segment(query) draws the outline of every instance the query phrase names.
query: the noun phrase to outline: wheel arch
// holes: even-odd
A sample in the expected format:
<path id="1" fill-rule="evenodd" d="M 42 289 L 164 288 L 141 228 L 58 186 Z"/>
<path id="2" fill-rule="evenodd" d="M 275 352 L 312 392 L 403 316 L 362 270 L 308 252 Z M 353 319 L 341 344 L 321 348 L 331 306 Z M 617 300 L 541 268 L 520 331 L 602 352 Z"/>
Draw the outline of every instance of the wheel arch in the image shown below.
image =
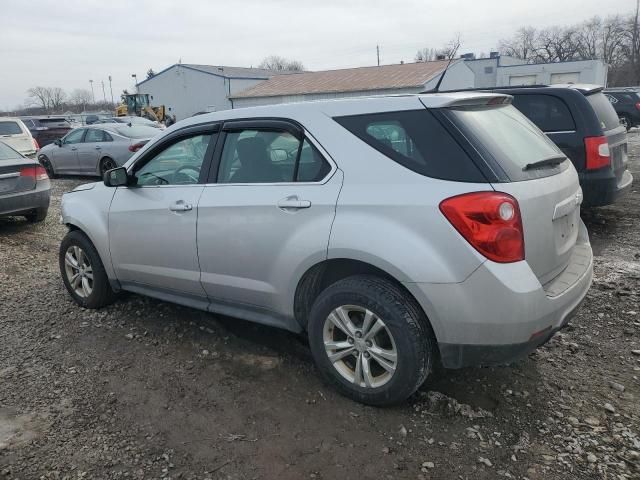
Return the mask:
<path id="1" fill-rule="evenodd" d="M 401 281 L 384 269 L 367 262 L 350 258 L 333 258 L 321 261 L 308 268 L 299 280 L 295 290 L 293 310 L 295 318 L 302 328 L 306 331 L 310 309 L 313 303 L 323 290 L 334 283 L 350 276 L 367 274 L 383 278 L 392 283 L 404 293 L 419 309 L 423 314 L 426 322 L 437 340 L 437 333 L 430 319 L 430 315 L 418 300 Z"/>

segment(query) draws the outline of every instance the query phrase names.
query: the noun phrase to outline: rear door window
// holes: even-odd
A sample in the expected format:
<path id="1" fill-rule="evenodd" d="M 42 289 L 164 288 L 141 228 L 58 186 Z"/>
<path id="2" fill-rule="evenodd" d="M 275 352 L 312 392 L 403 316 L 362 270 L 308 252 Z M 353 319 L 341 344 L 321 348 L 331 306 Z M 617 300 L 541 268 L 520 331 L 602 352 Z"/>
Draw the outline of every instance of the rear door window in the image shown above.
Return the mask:
<path id="1" fill-rule="evenodd" d="M 433 114 L 426 109 L 337 117 L 334 120 L 369 145 L 399 164 L 415 172 L 430 177 L 448 180 L 485 183 L 486 180 L 480 171 L 462 148 Z"/>
<path id="2" fill-rule="evenodd" d="M 511 105 L 496 107 L 454 108 L 449 109 L 447 114 L 474 146 L 479 149 L 485 158 L 489 158 L 499 165 L 512 181 L 528 180 L 556 174 L 568 167 L 570 163 L 567 159 L 558 166 L 538 169 L 524 170 L 527 165 L 546 159 L 565 156 L 553 142 L 519 111 Z"/>
<path id="3" fill-rule="evenodd" d="M 96 129 L 88 129 L 84 139 L 84 143 L 89 143 L 104 142 L 105 140 L 104 132 L 102 130 Z"/>
<path id="4" fill-rule="evenodd" d="M 539 127 L 543 132 L 575 131 L 575 122 L 568 107 L 562 99 L 551 95 L 539 94 L 523 94 L 519 95 L 514 95 L 513 105 Z"/>
<path id="5" fill-rule="evenodd" d="M 0 135 L 19 135 L 23 134 L 22 130 L 20 126 L 17 122 L 11 121 L 0 121 Z"/>
<path id="6" fill-rule="evenodd" d="M 599 92 L 593 94 L 587 95 L 586 98 L 593 109 L 598 119 L 600 125 L 603 130 L 606 131 L 614 129 L 620 126 L 620 122 L 615 110 L 603 93 Z"/>

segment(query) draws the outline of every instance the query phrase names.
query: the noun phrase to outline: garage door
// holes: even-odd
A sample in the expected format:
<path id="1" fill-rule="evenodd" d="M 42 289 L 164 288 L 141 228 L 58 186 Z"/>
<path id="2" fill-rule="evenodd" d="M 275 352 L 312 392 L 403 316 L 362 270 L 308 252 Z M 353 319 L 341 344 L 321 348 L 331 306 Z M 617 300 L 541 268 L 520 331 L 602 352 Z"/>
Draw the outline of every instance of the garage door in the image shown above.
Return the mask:
<path id="1" fill-rule="evenodd" d="M 559 73 L 551 74 L 550 79 L 550 84 L 555 84 L 578 83 L 580 75 L 579 72 L 567 72 L 565 73 Z"/>
<path id="2" fill-rule="evenodd" d="M 509 86 L 530 85 L 535 85 L 537 77 L 536 75 L 520 75 L 516 76 L 509 76 Z"/>

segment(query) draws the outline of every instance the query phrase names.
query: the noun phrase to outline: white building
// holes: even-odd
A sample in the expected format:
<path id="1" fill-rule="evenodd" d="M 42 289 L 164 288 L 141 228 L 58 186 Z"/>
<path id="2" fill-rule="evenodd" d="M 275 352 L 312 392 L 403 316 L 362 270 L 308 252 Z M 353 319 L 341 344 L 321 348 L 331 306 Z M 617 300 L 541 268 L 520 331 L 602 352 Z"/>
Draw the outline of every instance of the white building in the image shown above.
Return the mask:
<path id="1" fill-rule="evenodd" d="M 178 120 L 194 115 L 196 112 L 225 110 L 233 107 L 228 97 L 253 86 L 273 76 L 276 72 L 262 69 L 221 66 L 186 64 L 175 64 L 163 70 L 152 77 L 137 84 L 138 92 L 150 94 L 153 98 L 152 105 L 165 105 Z"/>
<path id="2" fill-rule="evenodd" d="M 516 64 L 500 65 L 497 69 L 496 86 L 533 85 L 539 84 L 548 85 L 553 84 L 582 83 L 606 86 L 607 82 L 608 65 L 603 60 L 584 60 L 580 61 L 574 61 L 532 64 Z"/>

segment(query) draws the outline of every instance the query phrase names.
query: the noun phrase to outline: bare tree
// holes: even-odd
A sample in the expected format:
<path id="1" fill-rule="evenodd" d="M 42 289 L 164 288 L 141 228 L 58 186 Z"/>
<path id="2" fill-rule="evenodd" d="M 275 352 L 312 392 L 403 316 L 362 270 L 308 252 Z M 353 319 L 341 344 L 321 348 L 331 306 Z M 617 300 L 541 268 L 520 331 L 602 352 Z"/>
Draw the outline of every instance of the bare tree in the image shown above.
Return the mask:
<path id="1" fill-rule="evenodd" d="M 455 37 L 448 42 L 445 46 L 438 50 L 437 54 L 444 55 L 446 59 L 451 60 L 455 56 L 461 45 L 460 33 L 458 33 Z"/>
<path id="2" fill-rule="evenodd" d="M 149 79 L 155 76 L 156 75 L 155 71 L 151 68 L 146 72 L 147 79 Z"/>
<path id="3" fill-rule="evenodd" d="M 83 109 L 88 105 L 92 103 L 93 99 L 92 95 L 90 91 L 86 89 L 74 89 L 68 98 L 69 104 L 79 107 Z"/>
<path id="4" fill-rule="evenodd" d="M 44 112 L 48 112 L 51 106 L 51 90 L 47 87 L 38 86 L 27 89 L 28 97 L 28 102 L 32 105 L 38 106 L 46 111 Z"/>
<path id="5" fill-rule="evenodd" d="M 415 62 L 427 62 L 435 60 L 437 54 L 436 49 L 432 48 L 425 47 L 417 51 L 417 52 L 414 58 Z"/>
<path id="6" fill-rule="evenodd" d="M 504 39 L 499 42 L 498 49 L 502 55 L 512 56 L 521 59 L 529 63 L 535 60 L 537 47 L 536 49 L 537 32 L 535 28 L 529 26 L 520 28 L 514 36 L 509 39 Z"/>
<path id="7" fill-rule="evenodd" d="M 49 87 L 50 101 L 50 106 L 53 111 L 57 111 L 61 109 L 64 105 L 65 100 L 67 95 L 60 87 Z"/>
<path id="8" fill-rule="evenodd" d="M 283 57 L 276 55 L 272 55 L 267 57 L 259 64 L 259 68 L 270 70 L 279 71 L 304 71 L 304 66 L 300 61 L 294 60 L 289 60 Z"/>
<path id="9" fill-rule="evenodd" d="M 601 34 L 603 30 L 603 22 L 601 18 L 596 16 L 577 26 L 576 30 L 577 52 L 580 58 L 584 60 L 589 59 L 595 59 L 599 58 L 601 51 Z"/>
<path id="10" fill-rule="evenodd" d="M 536 41 L 537 46 L 536 53 L 536 59 L 540 61 L 549 62 L 559 62 L 573 60 L 579 58 L 578 52 L 579 50 L 579 36 L 575 27 L 551 27 L 550 28 L 539 31 Z"/>

